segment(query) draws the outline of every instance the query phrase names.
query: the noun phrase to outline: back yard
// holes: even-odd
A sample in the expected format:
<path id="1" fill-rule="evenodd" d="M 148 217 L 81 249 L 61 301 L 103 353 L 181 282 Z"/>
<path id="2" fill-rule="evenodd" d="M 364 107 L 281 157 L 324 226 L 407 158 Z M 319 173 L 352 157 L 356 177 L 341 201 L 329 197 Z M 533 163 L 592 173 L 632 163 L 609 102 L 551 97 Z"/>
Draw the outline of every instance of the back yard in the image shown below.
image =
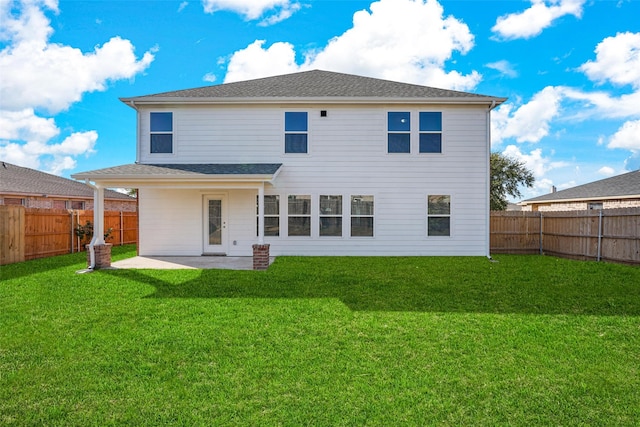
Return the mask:
<path id="1" fill-rule="evenodd" d="M 498 256 L 495 264 L 484 258 L 278 258 L 267 272 L 210 270 L 106 270 L 80 275 L 73 273 L 83 267 L 85 254 L 75 254 L 5 266 L 0 269 L 0 425 L 11 425 L 445 425 L 638 425 L 640 421 L 640 268 L 602 263 L 582 262 L 538 256 Z M 115 247 L 114 259 L 135 255 L 135 247 Z"/>

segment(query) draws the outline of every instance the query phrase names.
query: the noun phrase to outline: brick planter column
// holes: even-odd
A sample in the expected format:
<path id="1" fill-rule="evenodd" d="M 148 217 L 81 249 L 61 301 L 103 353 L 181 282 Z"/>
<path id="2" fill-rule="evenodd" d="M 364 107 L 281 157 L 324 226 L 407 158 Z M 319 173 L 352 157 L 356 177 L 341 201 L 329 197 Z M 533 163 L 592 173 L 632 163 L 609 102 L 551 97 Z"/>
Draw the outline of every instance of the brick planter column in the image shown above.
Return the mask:
<path id="1" fill-rule="evenodd" d="M 252 246 L 253 250 L 253 270 L 264 270 L 268 269 L 269 265 L 269 256 L 270 258 L 269 252 L 270 244 L 255 244 Z"/>
<path id="2" fill-rule="evenodd" d="M 113 245 L 110 243 L 103 244 L 94 246 L 95 256 L 95 265 L 94 269 L 106 268 L 111 267 L 111 250 Z M 91 264 L 91 257 L 88 243 L 86 246 L 87 260 L 87 265 L 90 266 Z"/>

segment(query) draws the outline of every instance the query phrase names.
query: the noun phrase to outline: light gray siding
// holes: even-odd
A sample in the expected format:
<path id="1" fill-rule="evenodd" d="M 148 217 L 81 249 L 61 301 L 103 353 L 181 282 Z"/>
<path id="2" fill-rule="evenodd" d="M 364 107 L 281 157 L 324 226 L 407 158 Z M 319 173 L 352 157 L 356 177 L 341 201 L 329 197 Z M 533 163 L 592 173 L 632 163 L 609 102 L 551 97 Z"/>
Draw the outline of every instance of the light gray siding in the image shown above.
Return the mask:
<path id="1" fill-rule="evenodd" d="M 480 106 L 352 105 L 327 105 L 319 106 L 296 105 L 292 106 L 196 106 L 140 110 L 139 154 L 141 163 L 283 163 L 281 171 L 273 183 L 265 186 L 265 194 L 279 194 L 281 203 L 280 215 L 281 233 L 280 237 L 266 237 L 265 242 L 271 244 L 271 254 L 328 255 L 487 255 L 488 223 L 488 149 L 487 108 Z M 202 251 L 203 220 L 202 216 L 203 190 L 178 190 L 142 189 L 140 199 L 141 255 L 199 255 Z M 256 242 L 256 190 L 225 190 L 229 209 L 229 255 L 251 255 L 251 245 Z M 349 199 L 351 195 L 375 195 L 375 237 L 349 237 Z M 174 115 L 174 154 L 149 154 L 149 111 L 172 111 Z M 387 154 L 387 111 L 411 111 L 412 136 L 411 154 Z M 441 111 L 443 115 L 442 154 L 418 154 L 418 111 Z M 305 154 L 284 154 L 284 111 L 308 111 L 309 152 Z M 312 195 L 311 237 L 287 237 L 287 195 Z M 451 237 L 427 237 L 426 197 L 430 195 L 451 195 Z M 343 237 L 319 237 L 319 195 L 343 195 Z M 320 110 L 327 110 L 327 117 L 320 117 Z"/>

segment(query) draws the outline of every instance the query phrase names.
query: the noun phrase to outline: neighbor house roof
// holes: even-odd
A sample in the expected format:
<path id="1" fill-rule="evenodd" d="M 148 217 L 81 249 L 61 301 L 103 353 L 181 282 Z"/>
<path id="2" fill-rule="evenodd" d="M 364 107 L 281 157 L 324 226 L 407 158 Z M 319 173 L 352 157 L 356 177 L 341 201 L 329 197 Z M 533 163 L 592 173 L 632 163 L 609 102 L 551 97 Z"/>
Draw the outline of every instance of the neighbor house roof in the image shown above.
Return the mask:
<path id="1" fill-rule="evenodd" d="M 500 104 L 507 99 L 464 92 L 449 90 L 347 74 L 317 70 L 296 73 L 223 84 L 121 99 L 121 101 L 133 106 L 138 103 L 159 103 L 188 102 L 197 103 L 212 102 L 251 101 L 298 100 L 302 99 L 329 102 L 351 101 L 358 100 L 364 101 L 385 100 L 414 100 L 440 102 Z"/>
<path id="2" fill-rule="evenodd" d="M 263 163 L 251 164 L 129 164 L 75 174 L 71 176 L 76 179 L 105 180 L 147 180 L 151 179 L 155 180 L 165 178 L 174 180 L 223 179 L 258 181 L 272 180 L 277 174 L 282 164 Z"/>
<path id="3" fill-rule="evenodd" d="M 83 183 L 69 179 L 28 168 L 15 165 L 5 162 L 0 162 L 0 194 L 9 194 L 13 195 L 59 197 L 73 198 L 92 199 L 94 195 L 93 189 Z M 114 199 L 135 201 L 135 199 L 125 194 L 110 190 L 105 190 L 105 199 Z"/>
<path id="4" fill-rule="evenodd" d="M 640 170 L 631 172 L 589 183 L 560 191 L 522 201 L 522 205 L 538 203 L 578 201 L 585 200 L 604 199 L 627 198 L 640 198 Z"/>

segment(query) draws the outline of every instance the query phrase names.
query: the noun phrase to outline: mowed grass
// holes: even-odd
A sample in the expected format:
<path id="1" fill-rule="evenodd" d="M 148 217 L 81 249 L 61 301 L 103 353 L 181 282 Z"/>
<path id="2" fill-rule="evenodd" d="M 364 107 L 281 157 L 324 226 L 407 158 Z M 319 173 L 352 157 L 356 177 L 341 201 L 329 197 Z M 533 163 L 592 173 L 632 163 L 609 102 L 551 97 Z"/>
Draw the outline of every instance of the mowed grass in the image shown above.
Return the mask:
<path id="1" fill-rule="evenodd" d="M 640 268 L 537 256 L 498 256 L 495 264 L 484 258 L 397 257 L 383 258 L 279 257 L 267 272 L 208 270 L 103 270 L 88 274 L 74 274 L 84 266 L 84 253 L 0 267 L 0 425 L 285 425 L 382 425 L 591 425 L 636 426 L 640 424 Z M 114 259 L 134 255 L 134 247 L 114 248 Z"/>

